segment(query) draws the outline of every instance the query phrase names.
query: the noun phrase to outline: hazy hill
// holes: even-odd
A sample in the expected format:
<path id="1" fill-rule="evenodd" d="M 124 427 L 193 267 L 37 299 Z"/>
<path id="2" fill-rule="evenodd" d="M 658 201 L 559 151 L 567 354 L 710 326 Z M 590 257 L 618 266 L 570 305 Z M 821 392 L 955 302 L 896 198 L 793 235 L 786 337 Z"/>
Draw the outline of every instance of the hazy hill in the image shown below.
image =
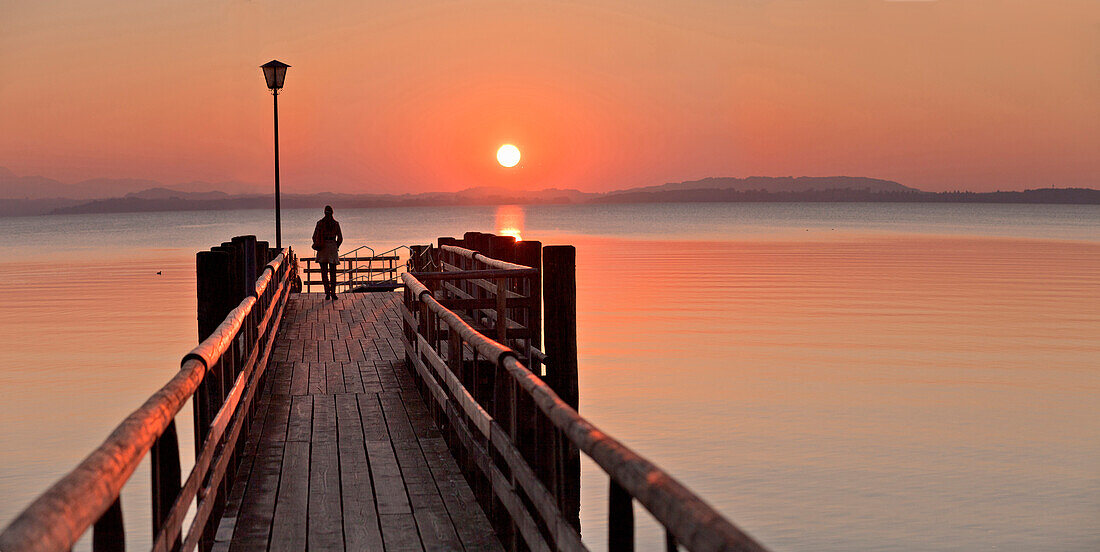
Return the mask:
<path id="1" fill-rule="evenodd" d="M 86 199 L 81 190 L 74 186 L 41 176 L 19 176 L 4 167 L 0 167 L 0 198 L 27 199 L 63 198 L 80 199 Z"/>
<path id="2" fill-rule="evenodd" d="M 161 187 L 157 187 L 135 192 L 127 193 L 123 198 L 132 198 L 156 200 L 171 199 L 213 200 L 228 199 L 230 195 L 222 191 L 198 192 L 185 192 Z"/>
<path id="3" fill-rule="evenodd" d="M 58 198 L 48 198 L 46 199 L 0 199 L 0 217 L 25 216 L 39 215 L 51 213 L 58 209 L 70 207 L 85 203 L 86 200 Z"/>
<path id="4" fill-rule="evenodd" d="M 170 188 L 157 181 L 145 179 L 117 178 L 97 178 L 70 184 L 42 176 L 20 176 L 5 168 L 0 166 L 0 199 L 31 199 L 35 200 L 57 198 L 86 200 L 123 197 L 132 194 L 157 193 L 153 190 L 165 190 Z M 263 193 L 267 190 L 257 185 L 232 181 L 211 183 L 198 181 L 170 185 L 171 191 L 180 194 L 197 194 L 213 192 L 228 194 Z"/>
<path id="5" fill-rule="evenodd" d="M 814 189 L 801 191 L 777 192 L 758 190 L 710 189 L 662 190 L 654 191 L 626 191 L 597 198 L 592 202 L 599 203 L 676 203 L 709 202 L 804 202 L 953 203 L 1100 204 L 1100 190 L 1078 188 L 1036 189 L 1020 191 L 975 193 L 968 192 L 874 191 L 863 189 L 843 188 L 839 189 Z"/>
<path id="6" fill-rule="evenodd" d="M 327 192 L 312 194 L 283 194 L 280 204 L 285 208 L 320 208 L 326 205 L 337 205 L 341 208 L 350 208 L 446 205 L 472 205 L 578 203 L 594 198 L 600 195 L 572 190 L 551 189 L 534 192 L 523 192 L 492 188 L 477 188 L 454 192 L 435 192 L 419 194 L 342 194 Z M 273 197 L 269 194 L 228 195 L 220 192 L 190 193 L 162 188 L 154 188 L 120 197 L 70 203 L 47 211 L 53 214 L 70 214 L 199 210 L 267 209 L 273 208 Z"/>
<path id="7" fill-rule="evenodd" d="M 929 193 L 888 180 L 860 177 L 756 177 L 742 178 L 720 177 L 597 193 L 553 188 L 535 191 L 517 190 L 495 187 L 476 187 L 454 192 L 429 192 L 414 194 L 356 194 L 325 192 L 310 194 L 283 194 L 283 208 L 319 208 L 327 204 L 346 208 L 420 206 L 581 203 L 717 202 L 977 202 L 1016 203 L 1100 203 L 1100 191 L 1081 188 L 1040 189 L 1021 192 L 972 193 L 968 192 Z M 0 216 L 195 210 L 272 209 L 274 200 L 268 190 L 257 193 L 254 186 L 242 183 L 215 183 L 195 182 L 168 187 L 153 181 L 134 179 L 94 179 L 71 185 L 43 177 L 14 175 L 11 171 L 0 169 Z"/>
<path id="8" fill-rule="evenodd" d="M 704 179 L 633 188 L 609 192 L 607 195 L 646 192 L 661 192 L 708 189 L 713 190 L 730 190 L 743 192 L 760 191 L 775 193 L 784 192 L 800 192 L 814 190 L 825 190 L 848 189 L 875 192 L 917 192 L 921 190 L 904 186 L 894 181 L 863 177 L 836 176 L 830 177 L 772 177 L 752 176 L 744 178 L 724 177 L 709 177 Z"/>

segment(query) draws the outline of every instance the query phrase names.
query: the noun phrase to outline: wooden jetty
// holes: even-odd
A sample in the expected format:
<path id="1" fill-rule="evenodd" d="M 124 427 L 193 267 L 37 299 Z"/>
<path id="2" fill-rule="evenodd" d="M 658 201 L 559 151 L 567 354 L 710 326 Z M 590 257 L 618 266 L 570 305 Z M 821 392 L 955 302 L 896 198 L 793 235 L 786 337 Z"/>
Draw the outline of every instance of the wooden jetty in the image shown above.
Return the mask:
<path id="1" fill-rule="evenodd" d="M 669 550 L 759 550 L 763 548 L 662 470 L 594 426 L 577 412 L 575 250 L 473 232 L 429 246 L 413 246 L 400 292 L 346 293 L 334 302 L 301 290 L 301 268 L 293 250 L 272 251 L 249 235 L 197 254 L 199 346 L 184 356 L 180 372 L 117 427 L 100 447 L 40 496 L 0 534 L 0 551 L 66 551 L 91 528 L 93 551 L 125 550 L 121 489 L 146 455 L 150 457 L 153 550 L 313 550 L 587 550 L 579 520 L 580 454 L 584 454 L 609 476 L 608 550 L 634 549 L 634 503 L 640 504 L 667 530 L 662 546 Z M 176 419 L 190 402 L 196 462 L 190 472 L 181 471 Z"/>

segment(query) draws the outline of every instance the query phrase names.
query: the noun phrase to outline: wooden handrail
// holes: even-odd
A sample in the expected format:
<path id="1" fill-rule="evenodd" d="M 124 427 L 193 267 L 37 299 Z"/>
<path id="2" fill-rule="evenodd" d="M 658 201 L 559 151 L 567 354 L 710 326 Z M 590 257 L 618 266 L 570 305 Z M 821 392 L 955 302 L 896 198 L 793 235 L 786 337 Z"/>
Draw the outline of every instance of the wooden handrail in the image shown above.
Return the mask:
<path id="1" fill-rule="evenodd" d="M 467 270 L 459 272 L 416 272 L 412 273 L 416 278 L 424 281 L 441 280 L 461 280 L 484 279 L 493 279 L 503 277 L 537 276 L 539 272 L 535 269 L 515 265 L 519 268 L 505 269 L 473 270 Z"/>
<path id="2" fill-rule="evenodd" d="M 492 258 L 473 250 L 451 245 L 442 245 L 440 249 L 452 252 L 460 256 L 481 262 L 496 269 L 507 270 L 532 269 L 530 267 Z"/>
<path id="3" fill-rule="evenodd" d="M 505 432 L 481 405 L 452 370 L 454 353 L 463 359 L 461 342 L 470 345 L 476 354 L 502 370 L 560 433 L 599 466 L 611 479 L 612 516 L 621 515 L 620 522 L 634 524 L 629 502 L 637 499 L 667 531 L 670 550 L 678 543 L 693 551 L 717 551 L 732 550 L 757 552 L 767 550 L 662 469 L 601 430 L 582 416 L 520 360 L 520 354 L 478 332 L 457 314 L 447 309 L 418 277 L 428 274 L 404 273 L 402 278 L 409 297 L 419 304 L 420 322 L 412 325 L 418 335 L 427 330 L 429 336 L 417 335 L 415 365 L 430 392 L 449 417 L 461 411 L 508 464 L 516 486 L 522 488 L 553 535 L 558 549 L 582 550 L 578 535 L 565 525 L 556 505 L 546 499 L 546 485 L 536 477 L 517 448 L 515 430 Z M 516 503 L 507 509 L 530 549 L 546 549 L 539 533 L 526 526 L 531 513 Z M 430 342 L 440 323 L 446 327 L 447 341 L 457 337 L 458 349 L 452 341 L 447 362 L 439 357 Z M 477 465 L 492 480 L 503 476 L 484 460 Z M 462 248 L 444 244 L 443 248 L 472 259 Z M 462 438 L 466 424 L 451 420 Z M 427 378 L 423 370 L 434 371 L 439 381 Z M 497 496 L 502 502 L 511 503 L 515 497 Z M 449 396 L 459 403 L 457 407 L 449 407 Z M 472 436 L 464 436 L 463 442 L 474 443 Z M 421 355 L 428 361 L 429 369 L 420 361 Z M 487 258 L 476 253 L 480 262 Z"/>
<path id="4" fill-rule="evenodd" d="M 171 425 L 185 403 L 196 393 L 210 369 L 219 362 L 253 312 L 259 297 L 265 296 L 274 275 L 283 270 L 278 287 L 257 326 L 256 339 L 261 335 L 270 335 L 272 317 L 277 303 L 285 300 L 293 271 L 286 266 L 287 258 L 284 252 L 265 267 L 254 288 L 256 296 L 247 296 L 226 317 L 212 334 L 183 358 L 180 369 L 167 383 L 120 423 L 99 447 L 28 506 L 0 535 L 0 550 L 5 552 L 26 551 L 69 551 L 81 536 L 108 511 L 117 508 L 121 490 L 143 458 Z M 252 358 L 258 359 L 258 351 L 253 351 Z"/>

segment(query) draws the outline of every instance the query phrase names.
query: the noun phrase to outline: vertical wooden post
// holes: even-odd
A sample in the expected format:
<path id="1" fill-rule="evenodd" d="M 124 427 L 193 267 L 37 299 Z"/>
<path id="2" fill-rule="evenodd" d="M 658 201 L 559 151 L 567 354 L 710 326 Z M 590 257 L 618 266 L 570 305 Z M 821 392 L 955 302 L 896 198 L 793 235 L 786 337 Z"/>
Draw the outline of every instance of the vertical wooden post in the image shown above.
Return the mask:
<path id="1" fill-rule="evenodd" d="M 503 278 L 499 278 L 495 280 L 496 310 L 496 340 L 500 343 L 506 345 L 508 337 L 507 328 L 508 315 L 506 306 L 507 294 L 508 292 L 507 279 Z"/>
<path id="2" fill-rule="evenodd" d="M 443 245 L 461 246 L 461 241 L 452 237 L 439 237 L 437 241 L 438 246 L 433 253 L 434 257 L 435 265 L 438 271 L 443 271 L 442 263 L 447 257 L 447 255 L 443 253 L 442 249 Z"/>
<path id="3" fill-rule="evenodd" d="M 516 244 L 516 263 L 533 268 L 539 271 L 538 275 L 532 278 L 529 292 L 533 305 L 529 310 L 528 319 L 524 320 L 525 324 L 531 331 L 531 345 L 536 348 L 542 348 L 542 269 L 542 244 L 538 241 L 521 241 Z M 541 370 L 536 373 L 541 376 Z"/>
<path id="4" fill-rule="evenodd" d="M 477 251 L 478 244 L 481 234 L 480 232 L 465 232 L 463 236 L 463 247 L 472 250 Z"/>
<path id="5" fill-rule="evenodd" d="M 521 241 L 516 244 L 516 263 L 540 270 L 539 275 L 525 280 L 520 292 L 529 298 L 533 305 L 521 310 L 523 324 L 531 333 L 528 343 L 530 347 L 541 348 L 542 293 L 541 271 L 542 267 L 542 243 L 537 241 Z M 538 420 L 541 413 L 526 393 L 518 393 L 516 404 L 516 432 L 514 439 L 518 449 L 543 483 L 551 488 L 539 456 L 539 427 Z M 521 352 L 521 356 L 527 358 L 526 366 L 541 378 L 541 364 L 535 364 L 525 350 Z M 553 437 L 547 431 L 546 440 Z"/>
<path id="6" fill-rule="evenodd" d="M 405 361 L 408 366 L 414 367 L 414 350 L 416 342 L 415 330 L 409 322 L 404 315 L 400 317 L 406 343 L 405 346 Z M 403 291 L 403 305 L 405 309 L 411 316 L 415 317 L 418 310 L 411 291 L 406 287 Z"/>
<path id="7" fill-rule="evenodd" d="M 492 376 L 491 387 L 491 408 L 487 410 L 497 423 L 514 441 L 514 397 L 511 384 L 514 380 L 508 375 L 504 367 L 491 362 L 486 363 Z M 497 531 L 498 537 L 505 551 L 515 551 L 517 546 L 516 527 L 506 508 L 494 492 L 492 499 L 491 520 Z M 495 458 L 496 454 L 491 445 L 487 448 L 490 456 Z M 514 476 L 510 482 L 515 485 Z"/>
<path id="8" fill-rule="evenodd" d="M 270 262 L 269 255 L 269 243 L 266 241 L 256 241 L 257 276 L 261 275 L 265 266 Z"/>
<path id="9" fill-rule="evenodd" d="M 228 295 L 228 299 L 232 305 L 231 309 L 236 307 L 245 296 L 243 292 L 244 288 L 244 270 L 241 244 L 230 242 L 224 242 L 220 246 L 211 249 L 215 251 L 222 251 L 229 254 L 229 269 L 227 279 L 222 283 L 227 289 Z"/>
<path id="10" fill-rule="evenodd" d="M 546 381 L 562 399 L 574 409 L 578 409 L 576 325 L 576 291 L 575 262 L 576 254 L 574 246 L 548 246 L 543 248 L 543 264 L 546 348 L 549 359 Z"/>
<path id="11" fill-rule="evenodd" d="M 125 535 L 121 505 L 121 497 L 118 497 L 93 526 L 92 547 L 93 552 L 125 552 Z"/>
<path id="12" fill-rule="evenodd" d="M 444 244 L 445 245 L 461 246 L 460 240 L 453 237 L 439 237 L 437 240 L 437 247 L 441 248 Z"/>
<path id="13" fill-rule="evenodd" d="M 196 255 L 197 310 L 198 328 L 198 337 L 200 342 L 206 339 L 225 318 L 228 313 L 233 307 L 227 308 L 231 301 L 231 296 L 228 283 L 230 276 L 230 254 L 223 251 L 203 251 Z"/>
<path id="14" fill-rule="evenodd" d="M 153 535 L 154 539 L 159 535 L 170 510 L 179 495 L 181 488 L 181 471 L 178 438 L 174 420 L 169 423 L 161 436 L 157 438 L 151 450 L 150 457 L 152 477 L 152 515 Z M 178 535 L 171 549 L 178 550 L 182 542 Z"/>
<path id="15" fill-rule="evenodd" d="M 233 295 L 230 288 L 232 259 L 229 252 L 219 250 L 200 252 L 196 255 L 197 309 L 199 343 L 210 336 L 230 311 Z M 212 417 L 216 414 L 216 410 L 212 410 L 215 397 L 221 394 L 221 381 L 216 366 L 209 366 L 192 400 L 194 418 L 196 455 L 200 454 Z"/>
<path id="16" fill-rule="evenodd" d="M 548 356 L 547 374 L 544 379 L 560 398 L 573 408 L 578 410 L 578 369 L 576 335 L 576 252 L 574 246 L 548 246 L 543 248 L 543 262 L 546 352 Z M 580 474 L 579 450 L 569 441 L 561 437 L 557 451 L 559 480 L 558 497 L 564 517 L 579 530 L 579 496 Z"/>
<path id="17" fill-rule="evenodd" d="M 411 251 L 411 255 L 414 260 L 411 265 L 415 272 L 425 272 L 430 270 L 429 256 L 432 249 L 430 245 L 414 245 L 410 247 Z"/>
<path id="18" fill-rule="evenodd" d="M 665 528 L 665 544 L 666 552 L 678 552 L 679 549 L 675 538 L 671 531 Z"/>
<path id="19" fill-rule="evenodd" d="M 236 236 L 231 241 L 240 249 L 241 259 L 242 281 L 243 288 L 242 290 L 243 296 L 241 298 L 255 295 L 255 283 L 258 276 L 256 257 L 256 237 L 253 235 Z"/>
<path id="20" fill-rule="evenodd" d="M 610 482 L 609 495 L 608 522 L 608 552 L 633 552 L 635 544 L 633 502 L 632 498 L 627 491 L 612 479 Z"/>
<path id="21" fill-rule="evenodd" d="M 515 262 L 516 250 L 516 241 L 514 236 L 494 236 L 489 239 L 489 250 L 486 255 L 495 259 L 511 262 Z"/>
<path id="22" fill-rule="evenodd" d="M 477 233 L 475 240 L 476 247 L 474 249 L 484 255 L 489 256 L 490 252 L 492 238 L 496 237 L 492 234 L 486 233 Z"/>

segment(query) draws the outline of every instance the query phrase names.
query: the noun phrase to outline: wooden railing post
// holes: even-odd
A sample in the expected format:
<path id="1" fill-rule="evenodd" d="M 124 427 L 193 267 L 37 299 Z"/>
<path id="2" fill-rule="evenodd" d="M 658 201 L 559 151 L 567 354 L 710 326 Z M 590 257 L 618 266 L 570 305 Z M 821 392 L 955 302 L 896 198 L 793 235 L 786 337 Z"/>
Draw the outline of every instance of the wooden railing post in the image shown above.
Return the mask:
<path id="1" fill-rule="evenodd" d="M 125 536 L 121 503 L 121 497 L 117 497 L 111 505 L 93 525 L 92 546 L 93 552 L 125 552 Z"/>
<path id="2" fill-rule="evenodd" d="M 608 525 L 608 552 L 633 552 L 635 544 L 633 501 L 631 495 L 611 478 L 609 490 Z"/>
<path id="3" fill-rule="evenodd" d="M 538 275 L 530 278 L 530 289 L 524 293 L 532 297 L 534 306 L 529 309 L 532 320 L 525 321 L 526 325 L 532 329 L 531 345 L 537 348 L 541 348 L 542 318 L 542 270 L 543 266 L 542 253 L 542 243 L 538 241 L 521 241 L 516 244 L 516 263 L 533 268 L 539 271 Z"/>
<path id="4" fill-rule="evenodd" d="M 506 306 L 508 287 L 506 278 L 498 278 L 495 282 L 495 295 L 496 303 L 495 307 L 496 313 L 496 340 L 500 343 L 506 345 L 508 337 L 507 326 L 508 314 Z"/>
<path id="5" fill-rule="evenodd" d="M 521 241 L 516 244 L 516 263 L 540 270 L 539 274 L 533 277 L 522 279 L 521 294 L 528 296 L 534 305 L 519 311 L 523 313 L 521 321 L 531 333 L 528 343 L 530 347 L 541 348 L 541 325 L 542 297 L 541 293 L 542 243 L 537 241 Z M 538 409 L 525 393 L 520 393 L 516 402 L 516 432 L 514 439 L 517 448 L 540 480 L 550 488 L 549 480 L 541 465 L 539 457 Z M 521 356 L 527 359 L 526 366 L 541 378 L 541 366 L 533 363 L 527 351 L 521 351 Z"/>
<path id="6" fill-rule="evenodd" d="M 419 272 L 426 271 L 427 267 L 424 259 L 425 251 L 431 246 L 417 245 L 412 245 L 410 248 L 410 269 L 414 272 Z"/>
<path id="7" fill-rule="evenodd" d="M 181 490 L 181 470 L 178 438 L 174 419 L 155 442 L 150 453 L 150 458 L 152 477 L 152 516 L 153 536 L 155 540 L 162 530 L 166 519 Z M 171 550 L 178 550 L 181 544 L 181 539 L 177 536 Z"/>
<path id="8" fill-rule="evenodd" d="M 545 246 L 543 250 L 543 263 L 546 351 L 548 358 L 547 373 L 544 380 L 566 404 L 578 411 L 578 375 L 576 317 L 576 252 L 574 246 Z M 556 492 L 562 512 L 566 519 L 579 530 L 579 496 L 580 474 L 579 451 L 568 439 L 559 438 L 556 454 L 558 479 Z"/>
<path id="9" fill-rule="evenodd" d="M 453 237 L 439 237 L 437 240 L 437 246 L 434 252 L 434 260 L 437 267 L 442 271 L 441 263 L 445 257 L 442 248 L 444 245 L 461 246 L 460 242 L 461 241 Z"/>

